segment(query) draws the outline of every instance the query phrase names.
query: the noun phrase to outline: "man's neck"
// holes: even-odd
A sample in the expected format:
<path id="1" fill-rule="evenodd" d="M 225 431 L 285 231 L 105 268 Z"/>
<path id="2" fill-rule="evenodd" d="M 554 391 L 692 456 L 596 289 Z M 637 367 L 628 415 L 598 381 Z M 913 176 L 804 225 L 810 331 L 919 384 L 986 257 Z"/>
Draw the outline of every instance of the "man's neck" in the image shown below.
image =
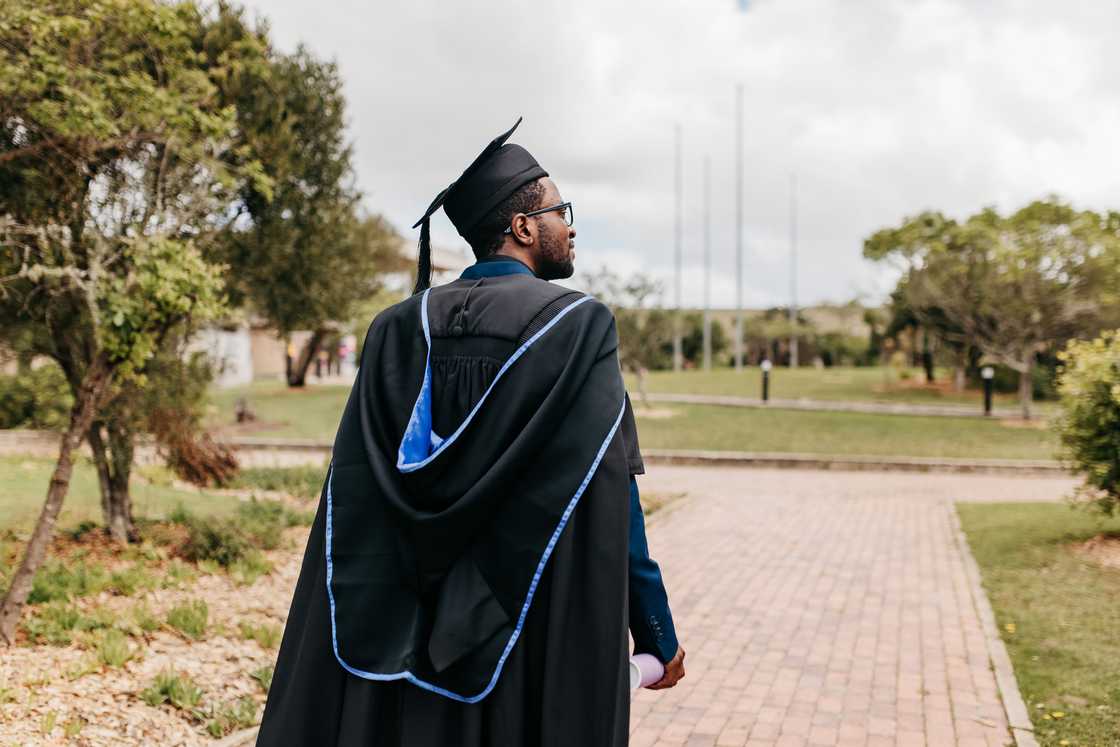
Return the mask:
<path id="1" fill-rule="evenodd" d="M 523 264 L 527 267 L 536 275 L 538 270 L 527 252 L 504 247 L 499 249 L 491 256 L 495 258 L 508 259 L 517 261 Z"/>

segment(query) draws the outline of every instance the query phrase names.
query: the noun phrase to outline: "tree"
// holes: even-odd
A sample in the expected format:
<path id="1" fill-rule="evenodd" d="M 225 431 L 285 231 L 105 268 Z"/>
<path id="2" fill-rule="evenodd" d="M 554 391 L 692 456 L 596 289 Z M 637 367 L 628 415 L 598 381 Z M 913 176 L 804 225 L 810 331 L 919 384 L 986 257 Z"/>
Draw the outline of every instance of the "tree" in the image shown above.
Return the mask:
<path id="1" fill-rule="evenodd" d="M 610 307 L 615 318 L 619 342 L 618 356 L 621 368 L 635 374 L 643 404 L 648 407 L 648 398 L 645 389 L 644 375 L 647 370 L 671 367 L 672 335 L 672 320 L 666 312 L 652 306 L 660 300 L 662 292 L 661 283 L 639 272 L 626 280 L 603 265 L 597 272 L 584 274 L 581 279 L 591 294 Z"/>
<path id="2" fill-rule="evenodd" d="M 378 216 L 362 216 L 357 209 L 360 195 L 354 184 L 352 150 L 345 138 L 345 101 L 337 65 L 317 60 L 302 46 L 291 56 L 271 52 L 267 64 L 242 68 L 242 74 L 217 81 L 222 102 L 236 111 L 240 141 L 228 154 L 232 163 L 247 157 L 261 164 L 268 179 L 264 187 L 254 179 L 242 182 L 235 207 L 236 227 L 224 240 L 220 260 L 231 267 L 231 300 L 236 306 L 245 304 L 272 323 L 283 336 L 305 329 L 313 331 L 289 377 L 290 386 L 302 386 L 317 351 L 335 326 L 349 322 L 362 302 L 378 293 L 380 271 L 400 269 L 399 240 L 391 226 Z M 240 9 L 222 4 L 217 19 L 202 37 L 201 46 L 211 64 L 219 64 L 224 54 L 249 40 L 267 46 L 267 29 L 250 30 Z"/>
<path id="3" fill-rule="evenodd" d="M 1110 515 L 1120 508 L 1120 330 L 1113 330 L 1092 341 L 1073 341 L 1060 353 L 1061 367 L 1058 379 L 1061 413 L 1055 423 L 1066 460 L 1085 480 L 1076 495 Z"/>
<path id="4" fill-rule="evenodd" d="M 44 556 L 70 482 L 74 450 L 85 437 L 107 394 L 124 382 L 144 383 L 149 362 L 167 338 L 222 313 L 222 268 L 205 258 L 197 243 L 229 221 L 226 209 L 237 181 L 248 179 L 267 190 L 267 180 L 252 161 L 232 165 L 221 158 L 237 129 L 232 110 L 217 106 L 211 75 L 192 46 L 203 18 L 189 3 L 170 6 L 149 0 L 121 3 L 110 0 L 56 0 L 47 3 L 18 0 L 0 5 L 0 272 L 0 336 L 17 329 L 34 330 L 36 352 L 51 357 L 62 369 L 74 398 L 42 511 L 0 609 L 0 636 L 10 643 L 34 574 Z"/>
<path id="5" fill-rule="evenodd" d="M 1032 417 L 1032 375 L 1038 354 L 1055 349 L 1073 338 L 1093 335 L 1117 315 L 1120 268 L 1120 214 L 1078 211 L 1054 199 L 1035 202 L 1006 217 L 988 208 L 959 224 L 933 212 L 904 221 L 901 227 L 879 231 L 865 242 L 864 255 L 872 259 L 900 259 L 905 272 L 899 286 L 908 304 L 919 316 L 937 314 L 944 318 L 938 333 L 961 346 L 973 345 L 991 360 L 1007 365 L 1020 374 L 1019 397 L 1024 418 Z"/>

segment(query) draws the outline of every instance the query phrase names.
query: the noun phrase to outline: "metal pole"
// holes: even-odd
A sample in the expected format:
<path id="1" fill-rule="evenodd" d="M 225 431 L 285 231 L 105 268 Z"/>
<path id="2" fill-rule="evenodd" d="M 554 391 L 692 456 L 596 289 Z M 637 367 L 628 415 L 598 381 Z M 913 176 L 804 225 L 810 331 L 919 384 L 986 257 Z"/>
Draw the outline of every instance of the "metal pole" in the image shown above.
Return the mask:
<path id="1" fill-rule="evenodd" d="M 681 293 L 682 249 L 682 168 L 681 145 L 681 128 L 678 123 L 675 128 L 675 305 L 673 320 L 673 366 L 675 372 L 681 372 L 683 365 L 683 358 L 681 334 Z"/>
<path id="2" fill-rule="evenodd" d="M 799 364 L 799 354 L 797 332 L 796 328 L 797 322 L 797 181 L 795 173 L 790 173 L 790 295 L 789 320 L 791 325 L 790 350 L 790 368 L 796 368 Z"/>
<path id="3" fill-rule="evenodd" d="M 982 368 L 981 373 L 983 384 L 984 416 L 991 416 L 992 412 L 993 384 L 994 370 L 991 366 L 986 366 Z"/>
<path id="4" fill-rule="evenodd" d="M 772 367 L 772 362 L 768 359 L 766 359 L 761 362 L 760 366 L 762 373 L 762 402 L 767 403 L 769 399 L 770 375 Z"/>
<path id="5" fill-rule="evenodd" d="M 743 159 L 742 148 L 743 87 L 740 83 L 736 88 L 736 238 L 736 317 L 734 347 L 735 371 L 742 371 L 744 326 L 742 289 L 743 285 L 743 213 L 742 209 L 743 195 L 742 163 Z"/>
<path id="6" fill-rule="evenodd" d="M 710 294 L 711 249 L 710 224 L 710 158 L 705 155 L 703 163 L 703 190 L 704 212 L 703 235 L 704 267 L 704 302 L 703 325 L 703 367 L 705 371 L 711 371 L 711 358 L 712 354 L 711 343 Z"/>

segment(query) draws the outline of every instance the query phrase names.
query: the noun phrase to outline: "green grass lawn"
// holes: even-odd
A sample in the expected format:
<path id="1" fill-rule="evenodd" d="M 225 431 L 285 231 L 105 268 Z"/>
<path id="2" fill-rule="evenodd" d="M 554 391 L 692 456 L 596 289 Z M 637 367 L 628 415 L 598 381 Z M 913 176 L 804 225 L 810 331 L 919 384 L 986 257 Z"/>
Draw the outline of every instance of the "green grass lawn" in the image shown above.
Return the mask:
<path id="1" fill-rule="evenodd" d="M 863 401 L 894 403 L 974 405 L 978 411 L 982 409 L 982 393 L 978 390 L 967 390 L 961 393 L 953 392 L 949 386 L 933 388 L 923 386 L 924 374 L 920 369 L 899 370 L 886 367 L 837 367 L 820 370 L 808 367 L 793 369 L 777 367 L 772 371 L 770 395 L 775 398 Z M 757 367 L 747 367 L 741 373 L 729 368 L 718 368 L 708 372 L 694 370 L 677 373 L 670 371 L 654 371 L 646 375 L 646 389 L 652 393 L 680 393 L 761 397 L 761 370 Z M 1016 395 L 996 395 L 996 406 L 1013 407 L 1017 401 Z M 631 392 L 637 392 L 637 380 L 632 374 L 627 374 L 626 383 Z M 951 372 L 939 369 L 936 373 L 942 385 L 949 381 Z M 1046 410 L 1049 403 L 1036 403 L 1041 409 Z"/>
<path id="2" fill-rule="evenodd" d="M 3 488 L 0 492 L 0 530 L 28 531 L 32 528 L 44 501 L 48 483 L 54 464 L 53 460 L 12 457 L 0 457 L 0 480 Z M 136 518 L 164 519 L 181 503 L 197 514 L 218 514 L 232 511 L 237 501 L 227 496 L 183 491 L 164 485 L 150 484 L 134 478 L 131 488 Z M 66 497 L 58 524 L 59 528 L 71 528 L 87 520 L 101 523 L 100 499 L 96 471 L 87 459 L 80 458 L 74 468 L 70 490 Z"/>
<path id="3" fill-rule="evenodd" d="M 654 411 L 673 413 L 673 417 L 638 417 L 642 446 L 658 448 L 880 455 L 1042 459 L 1052 459 L 1056 441 L 1048 430 L 1016 427 L 977 418 L 925 417 L 657 404 Z M 247 388 L 214 391 L 210 422 L 240 435 L 332 440 L 350 388 L 319 385 L 292 391 L 281 382 L 259 382 Z M 233 428 L 233 402 L 244 395 L 260 419 L 247 428 Z"/>
<path id="4" fill-rule="evenodd" d="M 334 436 L 350 391 L 350 386 L 324 385 L 293 389 L 280 381 L 258 381 L 247 387 L 212 390 L 208 419 L 208 425 L 225 428 L 234 426 L 234 409 L 237 399 L 244 397 L 258 418 L 256 423 L 234 430 L 240 435 L 256 435 L 267 437 L 331 440 Z"/>
<path id="5" fill-rule="evenodd" d="M 1120 519 L 1106 521 L 1059 504 L 994 503 L 990 504 L 957 504 L 962 524 L 983 575 L 983 580 L 1013 664 L 1019 685 L 1042 745 L 1120 745 L 1120 569 L 1107 569 L 1086 560 L 1074 551 L 1074 546 L 1104 532 L 1120 537 Z"/>
<path id="6" fill-rule="evenodd" d="M 777 410 L 690 405 L 657 405 L 655 411 L 676 413 L 670 417 L 643 417 L 638 410 L 639 437 L 642 447 L 742 451 L 822 453 L 830 454 L 969 458 L 1052 459 L 1056 442 L 1049 430 L 1008 427 L 1000 422 L 975 418 L 927 417 Z"/>

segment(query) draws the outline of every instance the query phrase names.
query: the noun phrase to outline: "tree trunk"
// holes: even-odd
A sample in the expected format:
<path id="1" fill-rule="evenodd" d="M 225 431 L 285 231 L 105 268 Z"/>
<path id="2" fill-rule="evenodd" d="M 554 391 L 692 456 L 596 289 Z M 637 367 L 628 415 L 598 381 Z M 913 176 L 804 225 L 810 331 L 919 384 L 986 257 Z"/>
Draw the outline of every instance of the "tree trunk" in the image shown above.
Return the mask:
<path id="1" fill-rule="evenodd" d="M 69 426 L 63 436 L 56 465 L 50 480 L 45 502 L 22 559 L 0 608 L 0 638 L 7 644 L 13 643 L 22 608 L 30 591 L 33 578 L 45 556 L 52 536 L 54 527 L 68 489 L 73 467 L 73 453 L 87 434 L 109 379 L 109 371 L 105 361 L 99 357 L 94 360 L 83 379 L 71 410 Z"/>
<path id="2" fill-rule="evenodd" d="M 1032 416 L 1033 390 L 1033 379 L 1034 357 L 1033 353 L 1029 353 L 1025 358 L 1020 369 L 1019 390 L 1019 398 L 1023 420 L 1030 420 Z"/>
<path id="3" fill-rule="evenodd" d="M 103 423 L 99 420 L 95 420 L 89 429 L 87 437 L 96 471 L 98 476 L 103 522 L 107 528 L 110 511 L 111 491 L 112 493 L 110 470 L 105 442 L 102 436 Z"/>
<path id="4" fill-rule="evenodd" d="M 110 423 L 108 428 L 109 442 L 109 454 L 111 459 L 109 512 L 106 518 L 106 526 L 111 538 L 122 544 L 138 541 L 138 536 L 134 523 L 130 489 L 130 479 L 134 453 L 133 438 L 132 433 L 118 425 Z"/>
<path id="5" fill-rule="evenodd" d="M 314 331 L 306 344 L 288 378 L 288 386 L 293 387 L 305 387 L 307 373 L 311 364 L 315 359 L 323 340 L 328 332 L 322 327 Z"/>
<path id="6" fill-rule="evenodd" d="M 926 383 L 935 383 L 935 376 L 933 354 L 930 345 L 930 341 L 928 331 L 923 328 L 922 335 L 922 363 L 925 373 L 926 379 Z"/>

